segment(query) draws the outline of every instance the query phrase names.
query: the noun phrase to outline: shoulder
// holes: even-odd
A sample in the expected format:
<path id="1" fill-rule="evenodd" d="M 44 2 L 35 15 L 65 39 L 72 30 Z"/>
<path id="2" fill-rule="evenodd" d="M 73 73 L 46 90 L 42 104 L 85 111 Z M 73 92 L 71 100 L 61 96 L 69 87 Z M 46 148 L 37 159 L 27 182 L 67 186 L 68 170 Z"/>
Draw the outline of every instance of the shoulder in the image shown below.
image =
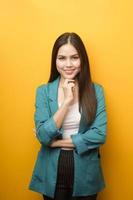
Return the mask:
<path id="1" fill-rule="evenodd" d="M 96 90 L 97 89 L 103 88 L 103 85 L 99 84 L 101 83 L 93 82 L 93 84 Z"/>
<path id="2" fill-rule="evenodd" d="M 45 84 L 41 84 L 36 87 L 36 92 L 43 92 L 45 89 L 47 84 L 43 83 Z"/>
<path id="3" fill-rule="evenodd" d="M 47 90 L 50 86 L 51 88 L 51 84 L 52 86 L 56 80 L 53 80 L 55 81 L 39 84 L 41 85 L 38 85 L 36 89 L 39 90 Z"/>
<path id="4" fill-rule="evenodd" d="M 41 95 L 45 95 L 47 91 L 47 86 L 48 88 L 49 83 L 45 83 L 38 85 L 35 90 L 36 94 L 39 95 L 40 94 Z"/>
<path id="5" fill-rule="evenodd" d="M 103 97 L 104 93 L 104 89 L 103 85 L 99 84 L 101 83 L 93 82 L 94 87 L 97 98 L 98 97 L 102 95 Z"/>
<path id="6" fill-rule="evenodd" d="M 44 95 L 44 93 L 48 94 L 49 93 L 49 89 L 50 91 L 54 86 L 57 81 L 58 80 L 54 80 L 54 81 L 46 83 L 40 84 L 40 85 L 36 87 L 36 92 L 39 93 L 43 93 Z"/>

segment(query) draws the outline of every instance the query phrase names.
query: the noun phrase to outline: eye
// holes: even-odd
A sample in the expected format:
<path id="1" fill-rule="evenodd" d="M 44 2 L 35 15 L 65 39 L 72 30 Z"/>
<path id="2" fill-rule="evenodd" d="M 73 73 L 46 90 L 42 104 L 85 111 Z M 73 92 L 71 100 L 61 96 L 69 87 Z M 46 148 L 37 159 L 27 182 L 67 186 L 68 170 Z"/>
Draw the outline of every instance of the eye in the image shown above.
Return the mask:
<path id="1" fill-rule="evenodd" d="M 60 57 L 57 59 L 61 60 L 65 59 L 65 57 Z"/>
<path id="2" fill-rule="evenodd" d="M 80 57 L 76 56 L 72 58 L 75 60 L 79 58 Z"/>

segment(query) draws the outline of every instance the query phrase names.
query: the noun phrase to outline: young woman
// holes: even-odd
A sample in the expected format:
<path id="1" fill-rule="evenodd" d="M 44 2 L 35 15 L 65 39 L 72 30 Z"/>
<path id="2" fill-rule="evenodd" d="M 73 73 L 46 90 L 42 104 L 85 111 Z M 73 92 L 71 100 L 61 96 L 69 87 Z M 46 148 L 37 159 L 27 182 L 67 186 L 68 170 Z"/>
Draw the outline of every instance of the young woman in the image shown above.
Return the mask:
<path id="1" fill-rule="evenodd" d="M 80 200 L 96 200 L 97 194 L 105 187 L 105 183 L 102 171 L 100 159 L 100 153 L 99 149 L 101 145 L 105 143 L 106 136 L 107 120 L 104 93 L 102 85 L 93 82 L 91 76 L 89 62 L 85 47 L 80 37 L 75 33 L 64 33 L 57 38 L 53 47 L 51 63 L 51 72 L 49 80 L 47 84 L 44 84 L 38 87 L 36 93 L 36 109 L 35 114 L 36 136 L 40 143 L 41 147 L 38 154 L 29 188 L 34 191 L 41 193 L 45 200 L 73 200 L 71 199 Z"/>

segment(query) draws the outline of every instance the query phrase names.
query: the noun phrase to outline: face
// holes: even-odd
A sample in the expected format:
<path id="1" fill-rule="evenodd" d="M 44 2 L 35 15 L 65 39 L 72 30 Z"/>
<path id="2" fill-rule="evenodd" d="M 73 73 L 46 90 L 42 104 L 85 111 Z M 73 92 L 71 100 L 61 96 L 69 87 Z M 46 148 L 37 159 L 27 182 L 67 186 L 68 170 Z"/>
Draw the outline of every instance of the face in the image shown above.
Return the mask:
<path id="1" fill-rule="evenodd" d="M 74 79 L 76 75 L 80 72 L 81 68 L 81 61 L 78 53 L 76 49 L 73 45 L 69 44 L 64 44 L 66 45 L 62 45 L 59 49 L 57 55 L 56 62 L 56 66 L 58 71 L 63 79 Z"/>

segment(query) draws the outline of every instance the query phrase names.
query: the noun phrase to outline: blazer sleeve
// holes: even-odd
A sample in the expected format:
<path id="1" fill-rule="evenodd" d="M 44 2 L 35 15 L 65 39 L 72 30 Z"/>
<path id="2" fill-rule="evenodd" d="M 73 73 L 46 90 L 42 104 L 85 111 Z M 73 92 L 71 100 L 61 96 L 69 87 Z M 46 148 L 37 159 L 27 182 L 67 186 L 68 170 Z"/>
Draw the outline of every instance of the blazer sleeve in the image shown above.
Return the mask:
<path id="1" fill-rule="evenodd" d="M 42 85 L 44 86 L 40 86 L 36 89 L 36 93 L 35 108 L 34 119 L 36 130 L 36 136 L 41 144 L 47 145 L 56 137 L 61 134 L 59 130 L 56 125 L 55 120 L 54 122 L 53 116 L 50 116 L 49 107 L 48 103 L 45 89 L 46 85 Z"/>
<path id="2" fill-rule="evenodd" d="M 106 106 L 105 103 L 104 90 L 102 86 L 100 84 L 96 90 L 97 102 L 97 108 L 96 115 L 95 119 L 91 125 L 88 129 L 88 130 L 82 133 L 78 132 L 78 134 L 72 135 L 71 134 L 72 141 L 75 146 L 76 150 L 78 154 L 81 154 L 91 149 L 96 148 L 105 143 L 106 138 L 107 120 Z"/>

